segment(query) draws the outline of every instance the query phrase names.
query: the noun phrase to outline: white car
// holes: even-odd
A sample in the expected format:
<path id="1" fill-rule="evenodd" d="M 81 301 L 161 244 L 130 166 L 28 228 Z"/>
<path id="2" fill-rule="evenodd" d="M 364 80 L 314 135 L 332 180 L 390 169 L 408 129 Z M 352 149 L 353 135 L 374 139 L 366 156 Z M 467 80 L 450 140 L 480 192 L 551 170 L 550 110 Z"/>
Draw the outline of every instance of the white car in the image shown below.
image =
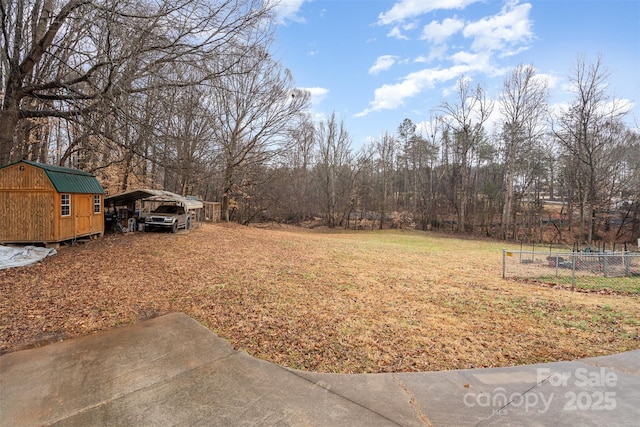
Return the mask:
<path id="1" fill-rule="evenodd" d="M 168 230 L 175 234 L 179 228 L 190 229 L 190 215 L 185 211 L 184 207 L 175 205 L 161 205 L 145 217 L 145 231 L 150 231 L 154 229 L 160 228 Z"/>

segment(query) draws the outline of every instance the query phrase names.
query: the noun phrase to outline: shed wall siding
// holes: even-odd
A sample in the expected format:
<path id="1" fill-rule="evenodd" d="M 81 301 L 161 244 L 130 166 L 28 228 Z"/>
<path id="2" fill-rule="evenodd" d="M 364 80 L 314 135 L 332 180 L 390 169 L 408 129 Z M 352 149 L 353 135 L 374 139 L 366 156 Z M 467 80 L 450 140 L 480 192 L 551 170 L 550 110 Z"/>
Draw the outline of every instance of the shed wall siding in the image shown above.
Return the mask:
<path id="1" fill-rule="evenodd" d="M 55 214 L 53 208 L 56 197 L 55 190 L 43 170 L 27 165 L 18 164 L 0 171 L 0 217 L 3 221 L 0 225 L 0 241 L 14 241 L 18 242 L 39 241 L 50 241 L 56 238 Z"/>
<path id="2" fill-rule="evenodd" d="M 17 164 L 0 170 L 0 242 L 26 243 L 33 242 L 57 242 L 95 234 L 102 234 L 104 230 L 104 216 L 102 211 L 96 215 L 93 211 L 93 200 L 94 194 L 71 194 L 71 216 L 61 217 L 61 194 L 56 191 L 44 170 L 27 164 Z"/>
<path id="3" fill-rule="evenodd" d="M 44 170 L 28 165 L 18 164 L 11 167 L 4 169 L 0 172 L 0 190 L 13 190 L 30 191 L 47 190 L 56 191 L 47 176 Z"/>
<path id="4" fill-rule="evenodd" d="M 41 242 L 52 241 L 56 240 L 55 223 L 55 215 L 53 211 L 56 195 L 53 191 L 31 191 L 27 192 L 17 191 L 0 191 L 0 216 L 3 220 L 0 226 L 0 241 L 28 242 L 32 241 Z"/>

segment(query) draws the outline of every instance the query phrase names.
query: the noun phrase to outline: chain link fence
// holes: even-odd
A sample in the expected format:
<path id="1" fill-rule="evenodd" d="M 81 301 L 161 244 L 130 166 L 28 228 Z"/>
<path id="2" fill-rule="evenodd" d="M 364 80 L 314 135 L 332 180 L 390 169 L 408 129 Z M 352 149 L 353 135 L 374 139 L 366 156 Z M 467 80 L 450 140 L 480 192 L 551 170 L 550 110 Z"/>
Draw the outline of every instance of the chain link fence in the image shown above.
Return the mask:
<path id="1" fill-rule="evenodd" d="M 542 282 L 582 288 L 610 289 L 636 293 L 640 293 L 640 253 L 624 252 L 552 252 L 516 251 L 503 249 L 503 278 L 531 279 Z"/>

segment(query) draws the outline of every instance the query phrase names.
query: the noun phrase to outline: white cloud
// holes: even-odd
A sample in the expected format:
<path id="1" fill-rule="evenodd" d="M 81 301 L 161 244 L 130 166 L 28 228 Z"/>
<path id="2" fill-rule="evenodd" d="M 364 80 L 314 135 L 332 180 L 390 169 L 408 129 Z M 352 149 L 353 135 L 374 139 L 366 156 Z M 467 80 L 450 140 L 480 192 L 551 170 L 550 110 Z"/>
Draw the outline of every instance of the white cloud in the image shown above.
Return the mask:
<path id="1" fill-rule="evenodd" d="M 268 0 L 268 4 L 275 5 L 274 8 L 275 18 L 278 23 L 283 23 L 286 21 L 305 22 L 304 18 L 299 16 L 298 12 L 305 0 Z"/>
<path id="2" fill-rule="evenodd" d="M 630 114 L 633 110 L 635 106 L 635 103 L 631 100 L 624 98 L 620 98 L 616 99 L 613 106 L 615 112 L 615 108 L 619 108 L 618 112 L 619 111 L 624 112 L 624 114 Z"/>
<path id="3" fill-rule="evenodd" d="M 559 102 L 551 103 L 548 108 L 548 109 L 552 117 L 556 118 L 557 117 L 561 117 L 570 108 L 570 104 L 569 102 L 561 101 L 563 102 Z"/>
<path id="4" fill-rule="evenodd" d="M 484 124 L 484 130 L 490 135 L 495 132 L 500 131 L 503 121 L 503 117 L 500 111 L 499 106 L 499 102 L 491 99 L 489 99 L 488 102 L 494 102 L 494 107 L 491 112 L 489 116 Z"/>
<path id="5" fill-rule="evenodd" d="M 416 22 L 411 22 L 401 25 L 397 25 L 393 26 L 391 30 L 387 33 L 387 37 L 395 38 L 401 40 L 408 40 L 409 38 L 404 35 L 404 31 L 411 31 L 418 27 Z"/>
<path id="6" fill-rule="evenodd" d="M 431 139 L 438 134 L 439 130 L 439 122 L 433 116 L 430 120 L 426 120 L 419 122 L 415 124 L 417 132 L 426 138 Z"/>
<path id="7" fill-rule="evenodd" d="M 329 89 L 318 87 L 311 87 L 307 88 L 300 88 L 309 92 L 310 92 L 311 96 L 311 101 L 312 105 L 317 105 L 323 101 L 329 93 Z"/>
<path id="8" fill-rule="evenodd" d="M 446 58 L 446 54 L 448 49 L 448 47 L 445 43 L 440 45 L 435 45 L 431 46 L 429 55 L 428 59 L 428 63 L 434 60 L 441 60 Z"/>
<path id="9" fill-rule="evenodd" d="M 525 44 L 533 38 L 533 34 L 531 30 L 531 21 L 529 20 L 530 4 L 526 3 L 524 4 L 507 4 L 498 15 L 487 17 L 475 22 L 469 24 L 464 28 L 463 33 L 465 37 L 473 39 L 471 47 L 475 52 L 490 51 L 505 51 L 509 52 L 516 48 L 515 53 L 523 49 L 522 44 Z"/>
<path id="10" fill-rule="evenodd" d="M 528 48 L 534 37 L 532 30 L 532 22 L 529 18 L 531 7 L 529 3 L 520 4 L 517 0 L 507 0 L 498 13 L 470 22 L 454 15 L 439 21 L 435 20 L 423 27 L 420 38 L 429 42 L 429 55 L 419 55 L 413 63 L 430 63 L 437 60 L 445 61 L 449 64 L 448 68 L 428 68 L 406 75 L 399 83 L 385 84 L 374 90 L 374 98 L 366 109 L 357 114 L 360 118 L 372 112 L 396 109 L 403 105 L 406 99 L 417 96 L 428 88 L 433 88 L 436 83 L 445 83 L 456 80 L 463 74 L 481 73 L 489 77 L 496 77 L 505 74 L 510 68 L 497 62 L 496 58 L 511 56 Z M 394 24 L 393 35 L 397 38 L 405 38 L 403 33 L 406 20 L 415 18 L 421 15 L 437 9 L 462 9 L 477 0 L 400 0 L 389 10 L 379 16 L 378 24 Z M 448 42 L 454 35 L 462 33 L 465 41 L 463 46 L 456 46 L 457 52 L 448 56 Z M 393 64 L 388 59 L 370 68 L 370 74 L 387 68 Z"/>
<path id="11" fill-rule="evenodd" d="M 464 22 L 456 18 L 447 18 L 441 22 L 433 21 L 424 27 L 422 32 L 421 39 L 430 41 L 431 43 L 440 44 L 444 43 L 449 37 L 461 30 L 464 26 Z"/>
<path id="12" fill-rule="evenodd" d="M 397 56 L 391 55 L 384 55 L 377 58 L 376 62 L 369 70 L 369 74 L 376 74 L 382 71 L 388 70 L 392 66 L 394 65 L 397 59 Z"/>
<path id="13" fill-rule="evenodd" d="M 473 64 L 481 61 L 484 63 L 487 57 L 477 53 L 472 53 L 461 51 L 451 55 L 450 59 L 456 64 Z"/>
<path id="14" fill-rule="evenodd" d="M 552 89 L 556 87 L 557 87 L 559 80 L 558 76 L 552 74 L 540 73 L 536 73 L 534 76 L 534 80 L 536 83 L 539 82 L 544 83 L 547 85 L 548 89 Z"/>
<path id="15" fill-rule="evenodd" d="M 399 26 L 395 26 L 387 33 L 387 37 L 395 38 L 401 40 L 409 40 L 409 38 L 403 34 Z"/>
<path id="16" fill-rule="evenodd" d="M 603 116 L 619 117 L 622 115 L 626 115 L 632 112 L 635 105 L 633 101 L 625 98 L 616 98 L 597 104 L 596 109 L 597 113 Z M 559 117 L 568 113 L 574 100 L 572 99 L 568 99 L 560 101 L 551 104 L 549 109 L 554 117 Z"/>
<path id="17" fill-rule="evenodd" d="M 322 112 L 312 112 L 312 121 L 315 123 L 320 123 L 324 121 L 327 121 L 328 118 L 326 114 Z"/>
<path id="18" fill-rule="evenodd" d="M 469 53 L 461 51 L 451 56 L 451 58 L 454 64 L 463 64 L 468 66 L 471 71 L 483 73 L 490 77 L 502 76 L 512 68 L 507 67 L 503 68 L 498 68 L 495 63 L 492 62 L 492 57 L 490 52 Z"/>
<path id="19" fill-rule="evenodd" d="M 457 80 L 452 80 L 450 84 L 445 86 L 442 86 L 441 95 L 442 99 L 448 99 L 456 93 L 458 86 Z"/>
<path id="20" fill-rule="evenodd" d="M 395 84 L 386 84 L 375 90 L 374 95 L 374 100 L 370 102 L 370 106 L 361 112 L 356 114 L 356 117 L 362 117 L 376 111 L 395 109 L 403 105 L 405 99 L 415 96 L 427 88 L 433 88 L 436 82 L 441 82 L 456 78 L 462 74 L 470 71 L 470 67 L 463 65 L 460 65 L 445 69 L 426 69 L 410 74 L 404 78 L 402 82 Z"/>
<path id="21" fill-rule="evenodd" d="M 387 25 L 425 14 L 434 10 L 443 9 L 462 9 L 471 4 L 480 0 L 400 0 L 388 11 L 380 14 L 378 18 L 378 23 L 382 25 Z"/>

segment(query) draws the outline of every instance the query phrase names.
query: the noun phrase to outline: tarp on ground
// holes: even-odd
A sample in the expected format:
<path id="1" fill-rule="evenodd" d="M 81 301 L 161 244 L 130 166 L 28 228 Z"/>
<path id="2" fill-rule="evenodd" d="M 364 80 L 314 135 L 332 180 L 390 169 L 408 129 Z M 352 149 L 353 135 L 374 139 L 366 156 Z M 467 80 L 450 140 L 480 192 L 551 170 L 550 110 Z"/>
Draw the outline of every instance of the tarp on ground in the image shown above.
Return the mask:
<path id="1" fill-rule="evenodd" d="M 39 262 L 48 256 L 56 254 L 56 249 L 31 246 L 17 247 L 12 247 L 0 245 L 0 269 L 30 265 Z"/>

